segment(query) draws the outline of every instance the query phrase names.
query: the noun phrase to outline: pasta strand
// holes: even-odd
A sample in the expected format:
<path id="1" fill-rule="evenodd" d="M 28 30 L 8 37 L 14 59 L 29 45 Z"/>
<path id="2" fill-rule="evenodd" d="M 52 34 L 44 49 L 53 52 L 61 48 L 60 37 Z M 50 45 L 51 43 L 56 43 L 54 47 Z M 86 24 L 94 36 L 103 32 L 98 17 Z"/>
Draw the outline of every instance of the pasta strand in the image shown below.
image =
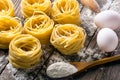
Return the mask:
<path id="1" fill-rule="evenodd" d="M 13 4 L 11 0 L 0 0 L 0 16 L 14 16 L 14 8 Z"/>
<path id="2" fill-rule="evenodd" d="M 37 13 L 27 20 L 26 21 L 24 27 L 24 33 L 33 35 L 34 36 L 40 40 L 41 44 L 48 44 L 49 42 L 50 37 L 54 26 L 54 21 L 48 17 L 45 13 L 41 12 L 38 13 L 40 14 Z"/>
<path id="3" fill-rule="evenodd" d="M 15 18 L 8 16 L 0 16 L 0 48 L 3 49 L 8 49 L 10 41 L 15 37 L 21 34 L 22 34 L 23 29 L 22 26 L 21 22 Z"/>
<path id="4" fill-rule="evenodd" d="M 9 60 L 12 65 L 17 68 L 30 68 L 36 65 L 40 60 L 40 59 L 42 52 L 41 45 L 38 39 L 32 36 L 32 35 L 27 34 L 24 34 L 20 35 L 16 37 L 13 39 L 12 40 L 10 43 L 9 48 Z"/>
<path id="5" fill-rule="evenodd" d="M 49 15 L 50 13 L 51 5 L 51 1 L 49 0 L 22 0 L 21 4 L 21 8 L 23 16 L 26 18 L 31 17 L 34 13 L 34 12 L 38 11 L 42 11 Z"/>
<path id="6" fill-rule="evenodd" d="M 53 30 L 50 40 L 51 44 L 61 52 L 62 54 L 69 55 L 73 54 L 77 52 L 82 48 L 84 47 L 84 43 L 85 41 L 86 35 L 84 31 L 84 29 L 81 29 L 83 28 L 76 26 L 78 25 L 70 24 L 58 24 L 58 26 L 57 24 Z"/>
<path id="7" fill-rule="evenodd" d="M 51 12 L 51 17 L 52 15 L 53 20 L 60 24 L 75 24 L 80 25 L 81 24 L 80 13 L 79 2 L 78 4 L 77 0 L 54 0 Z"/>

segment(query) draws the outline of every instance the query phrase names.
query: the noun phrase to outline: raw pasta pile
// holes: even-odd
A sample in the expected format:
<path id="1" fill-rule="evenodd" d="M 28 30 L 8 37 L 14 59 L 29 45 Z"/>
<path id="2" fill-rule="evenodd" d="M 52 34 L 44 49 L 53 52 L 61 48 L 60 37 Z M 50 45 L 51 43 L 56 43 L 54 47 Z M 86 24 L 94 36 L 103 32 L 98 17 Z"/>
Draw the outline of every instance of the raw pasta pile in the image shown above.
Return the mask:
<path id="1" fill-rule="evenodd" d="M 72 24 L 64 24 L 60 25 L 56 25 L 54 29 L 53 30 L 50 41 L 55 48 L 56 48 L 62 53 L 66 55 L 70 55 L 77 52 L 84 46 L 85 38 L 86 34 L 85 34 L 84 30 L 76 25 Z"/>
<path id="2" fill-rule="evenodd" d="M 28 34 L 30 34 L 34 36 L 40 40 L 41 44 L 48 44 L 50 39 L 51 34 L 54 26 L 54 21 L 48 17 L 45 13 L 41 12 L 39 12 L 37 13 L 31 17 L 27 20 L 26 21 L 24 25 L 24 32 Z"/>
<path id="3" fill-rule="evenodd" d="M 51 1 L 49 0 L 22 0 L 21 5 L 21 9 L 22 13 L 25 18 L 30 17 L 34 14 L 34 12 L 38 11 L 42 11 L 46 13 L 46 14 L 50 14 L 51 5 Z"/>
<path id="4" fill-rule="evenodd" d="M 21 34 L 23 29 L 22 26 L 21 22 L 15 18 L 8 16 L 0 16 L 0 48 L 3 49 L 8 49 L 10 41 L 16 36 L 20 35 Z"/>
<path id="5" fill-rule="evenodd" d="M 53 3 L 51 14 L 52 17 L 54 21 L 56 21 L 58 23 L 62 24 L 66 23 L 67 24 L 69 23 L 72 24 L 70 23 L 80 25 L 81 22 L 80 17 L 80 13 L 79 2 L 78 4 L 77 0 L 55 0 Z"/>
<path id="6" fill-rule="evenodd" d="M 13 4 L 11 0 L 0 0 L 0 16 L 7 16 L 5 15 L 10 16 L 14 16 L 14 8 Z"/>
<path id="7" fill-rule="evenodd" d="M 41 51 L 42 51 L 41 49 L 41 45 L 38 39 L 32 36 L 32 35 L 27 34 L 23 34 L 21 35 L 20 35 L 14 38 L 11 42 L 9 46 L 9 60 L 12 65 L 18 68 L 30 68 L 34 66 L 40 61 Z"/>

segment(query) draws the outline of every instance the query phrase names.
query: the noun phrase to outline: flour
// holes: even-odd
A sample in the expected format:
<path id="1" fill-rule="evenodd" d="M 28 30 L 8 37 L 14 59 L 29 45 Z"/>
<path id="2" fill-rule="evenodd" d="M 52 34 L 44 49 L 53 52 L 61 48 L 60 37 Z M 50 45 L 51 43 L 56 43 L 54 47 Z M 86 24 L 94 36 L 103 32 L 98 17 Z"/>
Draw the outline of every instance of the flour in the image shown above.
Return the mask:
<path id="1" fill-rule="evenodd" d="M 77 68 L 76 68 L 72 65 L 68 63 L 62 62 L 59 62 L 52 64 L 48 67 L 46 72 L 49 77 L 55 78 L 59 78 L 68 76 L 78 71 Z"/>

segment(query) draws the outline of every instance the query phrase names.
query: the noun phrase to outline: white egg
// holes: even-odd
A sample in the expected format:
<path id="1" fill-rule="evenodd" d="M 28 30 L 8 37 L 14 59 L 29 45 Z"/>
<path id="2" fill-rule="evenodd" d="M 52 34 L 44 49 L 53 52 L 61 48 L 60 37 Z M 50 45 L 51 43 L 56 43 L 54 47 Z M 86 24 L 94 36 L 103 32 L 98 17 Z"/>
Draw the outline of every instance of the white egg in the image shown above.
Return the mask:
<path id="1" fill-rule="evenodd" d="M 110 10 L 105 10 L 107 11 L 103 11 L 98 14 L 94 17 L 94 21 L 97 26 L 101 28 L 110 28 L 114 30 L 118 28 L 120 25 L 120 14 L 118 12 Z"/>
<path id="2" fill-rule="evenodd" d="M 117 35 L 112 29 L 108 28 L 104 28 L 102 29 L 98 32 L 97 39 L 97 43 L 100 49 L 106 52 L 110 52 L 115 50 L 118 44 L 118 36 Z"/>

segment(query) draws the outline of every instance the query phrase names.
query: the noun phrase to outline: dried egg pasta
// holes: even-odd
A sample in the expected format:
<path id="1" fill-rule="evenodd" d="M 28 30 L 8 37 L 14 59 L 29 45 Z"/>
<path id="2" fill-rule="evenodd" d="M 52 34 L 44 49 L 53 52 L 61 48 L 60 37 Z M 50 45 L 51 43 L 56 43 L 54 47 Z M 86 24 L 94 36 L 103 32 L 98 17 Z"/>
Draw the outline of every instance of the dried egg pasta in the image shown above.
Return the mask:
<path id="1" fill-rule="evenodd" d="M 86 36 L 86 35 L 83 29 L 82 28 L 77 26 L 78 25 L 70 24 L 61 24 L 63 25 L 59 24 L 58 25 L 57 24 L 53 30 L 50 41 L 52 45 L 56 48 L 62 53 L 66 55 L 70 55 L 79 51 L 84 45 L 85 40 Z"/>
<path id="2" fill-rule="evenodd" d="M 22 0 L 21 5 L 21 7 L 22 13 L 25 18 L 30 17 L 34 14 L 34 12 L 38 11 L 42 11 L 46 13 L 47 14 L 51 13 L 50 12 L 51 6 L 51 1 L 49 0 Z"/>
<path id="3" fill-rule="evenodd" d="M 50 41 L 49 42 L 50 38 L 54 25 L 54 21 L 48 17 L 45 13 L 41 12 L 39 12 L 37 13 L 27 20 L 26 21 L 24 27 L 24 33 L 30 34 L 34 36 L 40 40 L 41 44 L 48 44 Z"/>
<path id="4" fill-rule="evenodd" d="M 54 21 L 56 21 L 58 23 L 62 24 L 67 23 L 80 25 L 81 22 L 80 17 L 80 13 L 79 2 L 78 4 L 77 0 L 55 0 L 53 3 L 52 10 L 51 11 L 51 15 Z"/>
<path id="5" fill-rule="evenodd" d="M 8 16 L 0 16 L 0 48 L 3 49 L 8 49 L 10 41 L 16 36 L 20 35 L 22 32 L 23 28 L 22 27 L 22 23 L 21 25 L 20 21 L 15 18 Z"/>
<path id="6" fill-rule="evenodd" d="M 10 16 L 14 16 L 14 8 L 13 4 L 11 0 L 0 0 L 0 16 L 6 16 L 4 15 Z"/>
<path id="7" fill-rule="evenodd" d="M 36 65 L 40 61 L 41 53 L 42 55 L 41 45 L 38 39 L 32 36 L 32 35 L 27 34 L 24 34 L 20 35 L 14 38 L 11 42 L 9 46 L 9 61 L 14 67 L 19 68 L 30 68 Z"/>

